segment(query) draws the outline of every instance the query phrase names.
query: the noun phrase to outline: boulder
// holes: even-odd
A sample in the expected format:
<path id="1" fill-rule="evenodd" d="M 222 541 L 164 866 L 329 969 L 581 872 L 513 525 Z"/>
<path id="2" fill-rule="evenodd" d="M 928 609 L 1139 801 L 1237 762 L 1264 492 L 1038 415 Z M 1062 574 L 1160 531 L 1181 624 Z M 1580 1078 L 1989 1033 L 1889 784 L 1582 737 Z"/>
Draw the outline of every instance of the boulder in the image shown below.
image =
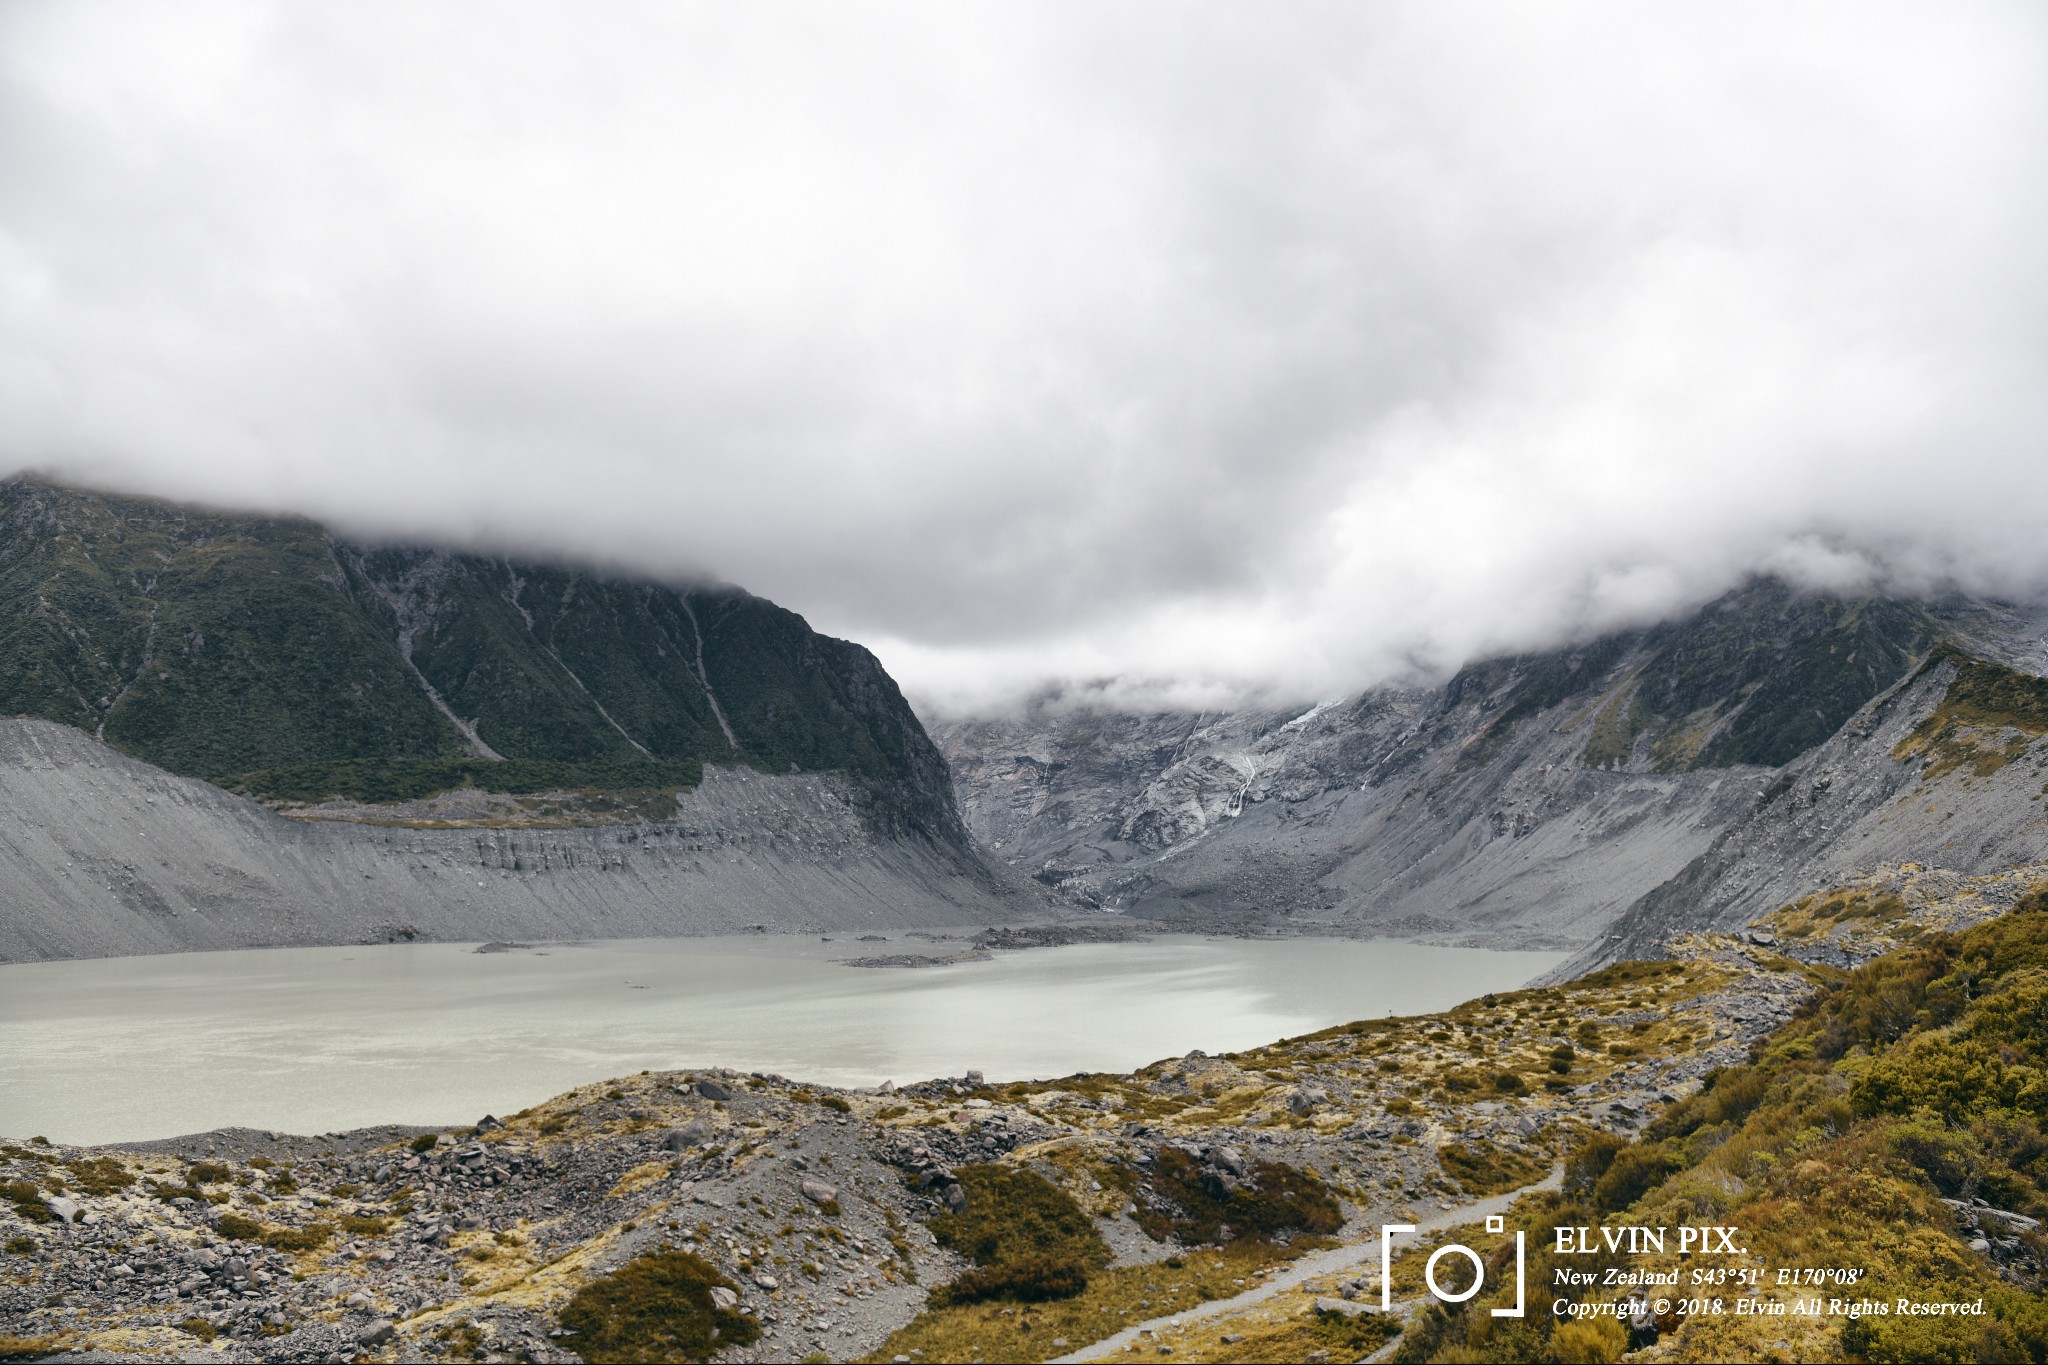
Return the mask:
<path id="1" fill-rule="evenodd" d="M 707 1077 L 699 1079 L 696 1083 L 697 1093 L 704 1098 L 718 1102 L 729 1101 L 734 1093 L 729 1087 L 718 1081 Z"/>
<path id="2" fill-rule="evenodd" d="M 710 1291 L 710 1296 L 715 1308 L 722 1310 L 730 1310 L 738 1304 L 738 1296 L 734 1290 L 723 1286 L 713 1286 Z"/>
<path id="3" fill-rule="evenodd" d="M 77 1221 L 81 1211 L 80 1205 L 74 1200 L 64 1196 L 49 1196 L 44 1199 L 44 1203 L 51 1213 L 67 1224 Z"/>
<path id="4" fill-rule="evenodd" d="M 800 1183 L 800 1191 L 805 1198 L 813 1203 L 820 1204 L 837 1201 L 838 1192 L 835 1187 L 816 1180 L 806 1179 Z"/>
<path id="5" fill-rule="evenodd" d="M 366 1348 L 376 1348 L 390 1341 L 395 1335 L 395 1325 L 387 1319 L 377 1319 L 359 1329 L 355 1335 L 357 1343 Z"/>

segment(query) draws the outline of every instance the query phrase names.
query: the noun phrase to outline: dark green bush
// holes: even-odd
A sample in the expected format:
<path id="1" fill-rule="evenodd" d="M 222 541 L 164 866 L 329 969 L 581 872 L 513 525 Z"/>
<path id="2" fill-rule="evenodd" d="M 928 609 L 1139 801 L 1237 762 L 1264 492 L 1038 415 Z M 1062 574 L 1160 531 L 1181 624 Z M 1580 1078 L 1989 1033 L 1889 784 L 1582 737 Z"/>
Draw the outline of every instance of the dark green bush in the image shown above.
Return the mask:
<path id="1" fill-rule="evenodd" d="M 1343 1223 L 1341 1206 L 1325 1184 L 1313 1173 L 1282 1163 L 1255 1161 L 1247 1181 L 1228 1191 L 1206 1175 L 1194 1157 L 1174 1147 L 1161 1147 L 1146 1186 L 1154 1200 L 1139 1200 L 1138 1223 L 1156 1241 L 1172 1235 L 1187 1243 L 1213 1243 L 1239 1238 L 1270 1239 L 1298 1234 L 1326 1234 L 1336 1231 Z"/>
<path id="2" fill-rule="evenodd" d="M 1661 1145 L 1652 1146 L 1633 1144 L 1616 1153 L 1605 1171 L 1592 1186 L 1593 1202 L 1604 1212 L 1612 1212 L 1627 1208 L 1644 1194 L 1683 1168 L 1685 1164 L 1681 1156 Z"/>
<path id="3" fill-rule="evenodd" d="M 1566 1159 L 1563 1177 L 1564 1190 L 1574 1194 L 1589 1194 L 1597 1183 L 1607 1172 L 1617 1154 L 1628 1145 L 1625 1139 L 1606 1133 L 1593 1133 Z"/>
<path id="4" fill-rule="evenodd" d="M 1076 1258 L 1064 1256 L 1032 1255 L 1017 1261 L 978 1266 L 931 1292 L 929 1303 L 935 1308 L 995 1300 L 1022 1302 L 1041 1302 L 1075 1297 L 1084 1292 L 1088 1284 L 1088 1266 Z"/>
<path id="5" fill-rule="evenodd" d="M 52 1222 L 54 1216 L 45 1205 L 42 1192 L 30 1182 L 16 1180 L 0 1184 L 0 1197 L 4 1197 L 14 1208 L 16 1213 L 26 1221 L 38 1223 Z"/>
<path id="6" fill-rule="evenodd" d="M 259 1238 L 263 1231 L 262 1225 L 242 1215 L 232 1212 L 223 1212 L 217 1220 L 215 1226 L 220 1235 L 231 1240 L 254 1240 Z"/>
<path id="7" fill-rule="evenodd" d="M 1073 1259 L 1085 1266 L 1106 1266 L 1112 1255 L 1087 1215 L 1062 1189 L 1033 1172 L 994 1165 L 972 1165 L 955 1172 L 967 1201 L 962 1212 L 933 1215 L 928 1225 L 939 1244 L 983 1266 L 1023 1262 L 1035 1258 Z"/>
<path id="8" fill-rule="evenodd" d="M 712 1288 L 737 1288 L 702 1258 L 688 1252 L 666 1251 L 644 1255 L 579 1290 L 558 1316 L 563 1327 L 573 1334 L 565 1343 L 587 1360 L 637 1365 L 654 1362 L 707 1360 L 716 1353 L 756 1341 L 761 1327 L 748 1315 L 713 1305 Z"/>

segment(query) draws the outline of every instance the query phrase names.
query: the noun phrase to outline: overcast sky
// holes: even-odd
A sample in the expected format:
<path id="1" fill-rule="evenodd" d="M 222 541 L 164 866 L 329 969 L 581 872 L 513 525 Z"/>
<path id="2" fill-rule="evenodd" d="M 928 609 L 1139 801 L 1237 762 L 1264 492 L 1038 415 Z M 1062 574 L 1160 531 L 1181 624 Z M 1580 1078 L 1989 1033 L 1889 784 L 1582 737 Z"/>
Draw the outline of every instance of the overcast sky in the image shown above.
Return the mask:
<path id="1" fill-rule="evenodd" d="M 592 556 L 665 574 L 715 572 L 871 646 L 925 705 L 990 706 L 1050 679 L 1090 681 L 1130 703 L 1318 696 L 1688 608 L 1760 569 L 1817 582 L 2040 592 L 2048 578 L 2048 10 L 2038 5 L 1118 5 L 506 5 L 0 5 L 0 465 L 163 494 L 303 511 L 366 531 Z"/>

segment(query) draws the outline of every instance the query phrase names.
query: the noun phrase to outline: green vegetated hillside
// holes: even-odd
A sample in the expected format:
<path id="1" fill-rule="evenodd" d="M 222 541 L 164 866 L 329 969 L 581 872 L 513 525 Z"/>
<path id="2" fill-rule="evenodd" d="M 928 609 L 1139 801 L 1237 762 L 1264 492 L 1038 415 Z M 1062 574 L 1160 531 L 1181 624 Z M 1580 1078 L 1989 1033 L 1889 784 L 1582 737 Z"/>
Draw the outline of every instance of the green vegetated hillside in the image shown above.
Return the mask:
<path id="1" fill-rule="evenodd" d="M 271 798 L 395 800 L 467 784 L 499 791 L 692 785 L 707 759 L 771 772 L 841 770 L 863 779 L 890 818 L 952 840 L 957 830 L 942 760 L 882 666 L 862 647 L 815 634 L 799 616 L 732 587 L 682 587 L 573 568 L 437 550 L 355 545 L 302 518 L 229 513 L 13 479 L 0 486 L 0 712 L 74 724 L 137 757 L 181 773 Z"/>
<path id="2" fill-rule="evenodd" d="M 1760 579 L 1710 604 L 1688 619 L 1543 655 L 1491 661 L 1462 671 L 1447 690 L 1447 704 L 1497 694 L 1501 710 L 1468 755 L 1478 762 L 1500 751 L 1518 722 L 1569 702 L 1575 704 L 1569 724 L 1587 734 L 1583 761 L 1594 767 L 1622 766 L 1645 752 L 1654 771 L 1679 771 L 1743 764 L 1780 766 L 1827 739 L 1860 707 L 1906 675 L 1940 635 L 1941 625 L 1920 605 L 1895 599 L 1800 593 L 1776 579 Z"/>
<path id="3" fill-rule="evenodd" d="M 1793 1021 L 1756 1044 L 1749 1063 L 1711 1075 L 1704 1090 L 1668 1108 L 1633 1142 L 1596 1135 L 1568 1163 L 1563 1191 L 1524 1198 L 1511 1220 L 1530 1233 L 1528 1280 L 1554 1299 L 1560 1268 L 1680 1271 L 1678 1298 L 1721 1298 L 1724 1312 L 1665 1317 L 1656 1344 L 1628 1358 L 1666 1360 L 2041 1361 L 2048 1358 L 2048 1305 L 2041 1293 L 2048 1246 L 2038 1227 L 2048 1209 L 2048 886 L 2026 895 L 2011 913 L 1957 935 L 1938 935 L 1869 963 L 1818 994 Z M 1547 1311 L 1516 1322 L 1491 1317 L 1502 1298 L 1485 1293 L 1453 1309 L 1427 1309 L 1397 1349 L 1395 1360 L 1614 1360 L 1630 1347 L 1630 1333 L 1610 1318 L 1563 1326 Z M 1681 1257 L 1674 1237 L 1664 1254 L 1558 1256 L 1554 1226 L 1737 1226 L 1746 1257 Z M 1983 1302 L 1981 1314 L 1793 1314 L 1792 1301 Z M 1705 1266 L 1749 1266 L 1764 1270 L 1760 1294 L 1746 1295 L 1740 1283 L 1694 1288 L 1688 1272 Z M 1779 1285 L 1777 1269 L 1834 1268 L 1863 1272 L 1848 1285 Z M 1618 1290 L 1564 1290 L 1572 1300 L 1615 1301 Z M 1782 1312 L 1735 1311 L 1741 1298 Z"/>

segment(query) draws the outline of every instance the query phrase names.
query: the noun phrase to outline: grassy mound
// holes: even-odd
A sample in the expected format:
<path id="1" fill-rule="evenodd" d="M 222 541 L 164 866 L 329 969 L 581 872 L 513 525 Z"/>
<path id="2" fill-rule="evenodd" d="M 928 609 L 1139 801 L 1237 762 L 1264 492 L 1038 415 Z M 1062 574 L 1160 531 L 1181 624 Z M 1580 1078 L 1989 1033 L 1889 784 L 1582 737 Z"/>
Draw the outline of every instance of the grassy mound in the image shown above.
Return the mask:
<path id="1" fill-rule="evenodd" d="M 928 1224 L 939 1244 L 971 1259 L 977 1267 L 930 1295 L 934 1307 L 1002 1299 L 1032 1303 L 1077 1296 L 1087 1288 L 1089 1271 L 1108 1265 L 1112 1253 L 1085 1213 L 1062 1189 L 1033 1172 L 992 1165 L 963 1166 L 956 1174 L 967 1200 L 961 1212 L 935 1215 Z"/>
<path id="2" fill-rule="evenodd" d="M 563 1327 L 574 1334 L 566 1343 L 586 1360 L 637 1364 L 645 1362 L 702 1361 L 728 1348 L 750 1344 L 760 1337 L 760 1327 L 750 1316 L 714 1305 L 711 1290 L 736 1287 L 707 1262 L 690 1252 L 666 1251 L 644 1255 L 580 1289 L 558 1316 Z"/>
<path id="3" fill-rule="evenodd" d="M 1214 1244 L 1238 1238 L 1285 1239 L 1298 1234 L 1329 1234 L 1341 1227 L 1344 1218 L 1336 1198 L 1316 1175 L 1284 1163 L 1254 1162 L 1248 1180 L 1231 1190 L 1206 1174 L 1193 1156 L 1173 1147 L 1161 1147 L 1150 1178 L 1141 1185 L 1137 1222 L 1156 1241 L 1171 1236 L 1190 1244 Z"/>

